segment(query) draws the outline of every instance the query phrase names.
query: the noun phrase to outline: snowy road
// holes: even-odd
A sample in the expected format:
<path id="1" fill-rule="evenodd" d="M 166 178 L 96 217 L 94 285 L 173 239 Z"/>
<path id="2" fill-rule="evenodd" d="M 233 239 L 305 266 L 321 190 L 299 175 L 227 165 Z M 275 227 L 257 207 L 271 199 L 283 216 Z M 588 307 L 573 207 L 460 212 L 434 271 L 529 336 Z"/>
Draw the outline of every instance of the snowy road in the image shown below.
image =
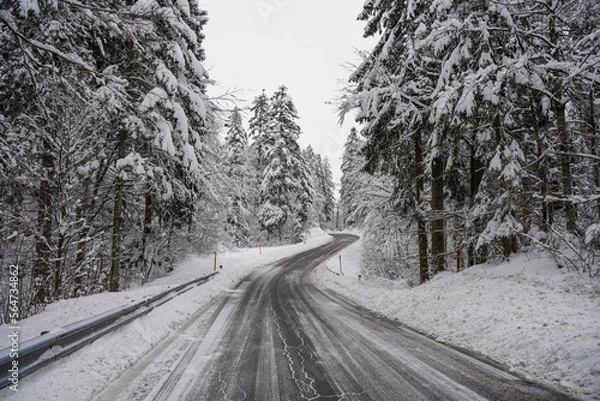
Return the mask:
<path id="1" fill-rule="evenodd" d="M 334 242 L 284 260 L 269 268 L 255 272 L 221 302 L 201 310 L 168 341 L 131 369 L 128 374 L 109 386 L 97 399 L 196 400 L 411 400 L 511 400 L 570 400 L 566 396 L 524 381 L 500 368 L 419 335 L 318 289 L 307 280 L 310 270 L 355 240 L 351 235 L 337 235 Z"/>

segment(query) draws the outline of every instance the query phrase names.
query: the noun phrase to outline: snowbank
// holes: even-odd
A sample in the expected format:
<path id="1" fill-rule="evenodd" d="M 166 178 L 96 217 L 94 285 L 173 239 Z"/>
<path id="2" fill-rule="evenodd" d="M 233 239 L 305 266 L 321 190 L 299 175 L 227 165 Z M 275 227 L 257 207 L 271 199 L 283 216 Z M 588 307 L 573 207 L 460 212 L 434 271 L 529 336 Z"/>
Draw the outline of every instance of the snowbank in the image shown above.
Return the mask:
<path id="1" fill-rule="evenodd" d="M 424 285 L 411 288 L 402 283 L 379 279 L 358 279 L 361 269 L 362 241 L 358 241 L 342 252 L 342 268 L 345 274 L 341 277 L 330 272 L 339 270 L 339 260 L 337 256 L 315 271 L 312 277 L 318 285 L 332 290 L 352 301 L 431 336 L 442 342 L 447 342 L 476 351 L 506 365 L 514 371 L 557 386 L 577 396 L 600 400 L 600 282 L 575 272 L 558 269 L 553 261 L 544 255 L 534 252 L 517 255 L 509 262 L 494 262 L 473 267 L 459 273 L 443 273 Z"/>

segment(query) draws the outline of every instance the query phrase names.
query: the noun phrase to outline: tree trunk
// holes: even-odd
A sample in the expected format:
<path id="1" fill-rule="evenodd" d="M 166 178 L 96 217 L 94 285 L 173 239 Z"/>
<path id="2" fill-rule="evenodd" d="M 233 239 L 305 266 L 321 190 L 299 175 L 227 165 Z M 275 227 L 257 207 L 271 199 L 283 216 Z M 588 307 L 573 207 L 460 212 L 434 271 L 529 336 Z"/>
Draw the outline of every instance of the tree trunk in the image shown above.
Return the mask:
<path id="1" fill-rule="evenodd" d="M 542 200 L 541 210 L 542 214 L 541 230 L 548 233 L 551 223 L 551 208 L 550 208 L 546 198 L 548 193 L 548 186 L 547 171 L 548 167 L 544 153 L 543 155 L 545 147 L 541 136 L 541 132 L 537 116 L 538 114 L 537 109 L 533 95 L 533 91 L 530 92 L 530 103 L 531 117 L 533 120 L 533 128 L 536 144 L 536 155 L 539 161 L 537 173 L 541 183 L 540 186 L 540 197 Z"/>
<path id="2" fill-rule="evenodd" d="M 111 255 L 111 265 L 109 279 L 109 291 L 114 292 L 118 292 L 120 289 L 120 275 L 121 255 L 122 229 L 121 231 L 122 217 L 123 195 L 123 185 L 119 178 L 115 188 L 115 196 L 113 214 L 112 248 Z"/>
<path id="3" fill-rule="evenodd" d="M 73 281 L 74 285 L 71 291 L 71 297 L 76 297 L 84 295 L 86 293 L 85 289 L 86 283 L 84 283 L 84 265 L 86 258 L 86 251 L 88 242 L 88 237 L 91 228 L 86 218 L 85 213 L 90 210 L 88 204 L 88 194 L 86 193 L 81 205 L 77 209 L 77 220 L 79 221 L 86 220 L 84 227 L 82 227 L 78 237 L 75 261 L 75 269 Z"/>
<path id="4" fill-rule="evenodd" d="M 557 131 L 559 142 L 559 158 L 561 169 L 561 179 L 565 209 L 566 225 L 567 231 L 574 233 L 576 230 L 576 223 L 577 215 L 575 207 L 571 199 L 573 194 L 572 185 L 571 161 L 569 153 L 571 150 L 571 141 L 566 122 L 566 110 L 564 98 L 564 90 L 561 76 L 556 72 L 552 80 L 552 86 L 551 107 L 555 114 Z M 562 58 L 559 48 L 559 34 L 556 25 L 556 17 L 554 14 L 550 19 L 550 40 L 553 46 L 553 58 L 558 62 L 562 62 Z"/>
<path id="5" fill-rule="evenodd" d="M 563 195 L 565 207 L 566 221 L 566 225 L 567 231 L 574 233 L 576 230 L 576 223 L 577 215 L 575 206 L 570 198 L 573 196 L 572 183 L 571 163 L 569 153 L 571 149 L 569 133 L 567 131 L 565 105 L 559 100 L 556 99 L 552 101 L 557 120 L 557 127 L 559 138 L 559 149 L 560 155 L 559 157 L 561 169 L 561 179 L 563 190 Z"/>
<path id="6" fill-rule="evenodd" d="M 464 227 L 465 221 L 459 217 L 455 219 L 456 221 L 456 231 L 454 235 L 454 241 L 456 252 L 456 270 L 459 271 L 463 270 L 465 267 L 464 254 L 463 250 L 464 244 Z"/>
<path id="7" fill-rule="evenodd" d="M 62 279 L 64 262 L 63 258 L 65 257 L 65 247 L 66 239 L 64 234 L 60 232 L 57 244 L 54 272 L 53 289 L 53 295 L 54 299 L 60 299 L 62 296 Z"/>
<path id="8" fill-rule="evenodd" d="M 600 152 L 598 140 L 598 132 L 596 124 L 595 113 L 595 106 L 594 102 L 595 98 L 594 91 L 594 84 L 591 85 L 589 100 L 589 107 L 588 120 L 589 132 L 588 136 L 590 143 L 590 152 L 595 156 L 600 157 Z M 600 190 L 600 162 L 593 162 L 593 169 L 594 181 L 596 190 Z M 596 199 L 596 206 L 598 215 L 600 218 L 600 199 Z"/>
<path id="9" fill-rule="evenodd" d="M 148 258 L 147 246 L 150 240 L 150 236 L 152 231 L 152 198 L 150 189 L 148 189 L 145 195 L 144 215 L 143 230 L 141 249 L 141 270 L 143 273 L 144 283 L 148 280 L 154 265 L 152 258 Z"/>
<path id="10" fill-rule="evenodd" d="M 37 202 L 38 206 L 37 227 L 35 239 L 35 247 L 36 255 L 33 267 L 33 276 L 35 292 L 33 298 L 33 304 L 38 305 L 46 303 L 49 299 L 51 294 L 49 283 L 51 272 L 51 249 L 50 245 L 52 237 L 52 183 L 54 176 L 54 161 L 51 154 L 50 143 L 43 137 L 42 142 L 43 150 L 41 156 L 42 176 L 39 189 Z"/>
<path id="11" fill-rule="evenodd" d="M 426 225 L 421 212 L 422 199 L 422 195 L 424 188 L 424 182 L 423 159 L 421 141 L 421 135 L 419 131 L 414 133 L 415 168 L 415 194 L 416 198 L 418 237 L 420 282 L 421 284 L 429 280 L 428 253 L 428 243 Z"/>
<path id="12" fill-rule="evenodd" d="M 84 286 L 83 281 L 83 266 L 85 259 L 85 255 L 87 239 L 87 236 L 89 232 L 89 225 L 87 223 L 81 230 L 78 237 L 75 261 L 75 269 L 73 281 L 74 284 L 72 290 L 70 297 L 77 297 L 82 295 Z M 82 202 L 77 208 L 76 214 L 78 222 L 84 219 L 84 210 L 86 210 L 87 198 L 87 193 L 86 193 Z"/>
<path id="13" fill-rule="evenodd" d="M 417 220 L 418 232 L 419 261 L 420 281 L 421 284 L 429 280 L 430 279 L 428 263 L 428 240 L 427 236 L 426 223 L 420 215 Z"/>
<path id="14" fill-rule="evenodd" d="M 485 167 L 482 161 L 476 155 L 475 143 L 476 139 L 474 130 L 470 140 L 469 174 L 469 193 L 470 197 L 469 202 L 469 206 L 473 208 L 478 190 L 484 175 Z M 487 255 L 487 245 L 484 244 L 478 255 L 475 247 L 475 240 L 471 239 L 468 246 L 467 253 L 467 262 L 469 267 L 479 263 L 484 263 L 487 261 L 487 257 L 482 257 L 482 255 Z M 482 225 L 481 218 L 477 218 L 473 223 L 475 234 L 479 235 L 482 231 Z"/>
<path id="15" fill-rule="evenodd" d="M 111 265 L 109 277 L 109 291 L 114 292 L 118 292 L 120 289 L 120 277 L 121 255 L 122 229 L 122 221 L 124 188 L 124 184 L 119 175 L 120 171 L 117 169 L 115 173 L 116 175 L 115 180 L 116 180 L 114 200 L 113 217 L 112 243 L 111 258 Z M 118 159 L 125 157 L 125 146 L 126 134 L 124 130 L 121 130 L 119 134 L 118 151 Z"/>
<path id="16" fill-rule="evenodd" d="M 431 225 L 432 257 L 432 267 L 436 274 L 445 270 L 445 221 L 440 215 L 444 209 L 444 164 L 442 156 L 438 154 L 432 161 L 431 207 L 434 215 Z"/>

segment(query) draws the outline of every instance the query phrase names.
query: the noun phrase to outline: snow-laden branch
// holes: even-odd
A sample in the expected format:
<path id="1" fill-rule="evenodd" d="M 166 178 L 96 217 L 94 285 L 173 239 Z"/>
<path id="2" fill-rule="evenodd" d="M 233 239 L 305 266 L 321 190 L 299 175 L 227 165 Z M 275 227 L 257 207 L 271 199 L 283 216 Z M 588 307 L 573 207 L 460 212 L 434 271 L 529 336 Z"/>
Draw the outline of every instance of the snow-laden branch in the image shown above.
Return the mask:
<path id="1" fill-rule="evenodd" d="M 600 157 L 592 154 L 584 153 L 561 152 L 557 152 L 549 150 L 548 149 L 548 153 L 549 153 L 560 156 L 572 156 L 586 158 L 600 161 Z"/>
<path id="2" fill-rule="evenodd" d="M 65 53 L 53 46 L 48 44 L 42 43 L 36 40 L 28 38 L 20 32 L 15 24 L 11 13 L 6 10 L 0 10 L 0 21 L 16 36 L 22 41 L 39 50 L 50 53 L 68 62 L 76 65 L 91 73 L 95 72 L 95 69 L 86 63 L 77 56 Z"/>
<path id="3" fill-rule="evenodd" d="M 111 9 L 103 8 L 97 6 L 89 5 L 84 5 L 76 1 L 66 0 L 58 0 L 62 3 L 70 5 L 78 8 L 92 11 L 96 11 L 110 13 L 114 13 L 115 11 Z"/>

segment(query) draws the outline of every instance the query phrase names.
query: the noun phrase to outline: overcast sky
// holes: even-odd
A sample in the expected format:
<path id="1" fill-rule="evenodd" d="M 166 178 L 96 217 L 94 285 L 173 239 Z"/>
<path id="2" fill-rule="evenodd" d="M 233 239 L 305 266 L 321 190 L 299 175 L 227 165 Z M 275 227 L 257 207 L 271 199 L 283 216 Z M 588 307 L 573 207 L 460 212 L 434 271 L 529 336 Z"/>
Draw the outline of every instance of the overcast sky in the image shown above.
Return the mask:
<path id="1" fill-rule="evenodd" d="M 244 101 L 240 106 L 249 106 L 252 100 L 264 89 L 269 97 L 283 84 L 287 86 L 300 116 L 298 123 L 302 129 L 300 143 L 303 148 L 310 144 L 316 152 L 330 159 L 335 180 L 338 184 L 341 175 L 340 163 L 347 134 L 354 123 L 352 116 L 340 128 L 335 106 L 327 103 L 340 95 L 341 81 L 346 81 L 350 73 L 344 65 L 350 62 L 356 64 L 360 61 L 354 49 L 369 50 L 375 42 L 362 39 L 364 23 L 356 20 L 365 0 L 199 0 L 201 7 L 209 12 L 209 21 L 205 28 L 206 38 L 204 44 L 207 58 L 205 63 L 212 79 L 217 81 L 218 86 L 209 89 L 209 95 L 216 96 L 231 88 L 246 89 L 236 95 Z M 246 121 L 251 114 L 246 113 Z"/>

